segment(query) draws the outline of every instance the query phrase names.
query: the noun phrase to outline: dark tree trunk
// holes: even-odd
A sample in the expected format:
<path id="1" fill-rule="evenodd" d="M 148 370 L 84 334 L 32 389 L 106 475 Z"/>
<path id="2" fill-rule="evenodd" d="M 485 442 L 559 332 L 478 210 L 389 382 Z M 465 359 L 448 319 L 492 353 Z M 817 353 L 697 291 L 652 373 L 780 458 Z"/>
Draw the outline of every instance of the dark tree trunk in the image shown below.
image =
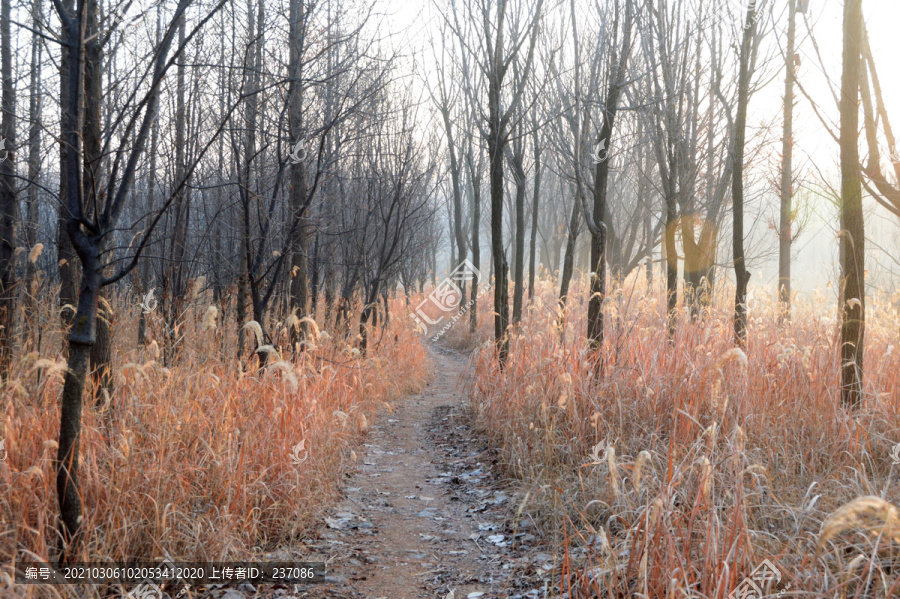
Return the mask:
<path id="1" fill-rule="evenodd" d="M 68 369 L 66 373 L 62 397 L 56 473 L 57 492 L 60 509 L 60 562 L 75 561 L 81 537 L 82 501 L 77 479 L 79 439 L 81 427 L 82 398 L 91 347 L 95 340 L 97 297 L 99 290 L 99 265 L 96 253 L 87 251 L 79 255 L 86 270 L 76 312 L 68 339 Z M 81 23 L 76 20 L 71 2 L 62 5 L 65 19 L 62 25 L 63 54 L 61 64 L 60 93 L 61 195 L 58 235 L 71 241 L 70 235 L 79 235 L 81 226 L 69 214 L 74 214 L 81 201 L 80 176 L 80 120 L 83 48 L 81 41 Z M 70 258 L 68 265 L 74 268 L 74 259 Z"/>
<path id="2" fill-rule="evenodd" d="M 840 129 L 841 164 L 842 181 L 840 211 L 840 235 L 841 297 L 841 402 L 849 408 L 858 408 L 862 400 L 865 321 L 865 245 L 860 162 L 858 143 L 859 125 L 859 88 L 861 76 L 861 65 L 863 22 L 861 0 L 844 0 L 842 91 L 840 105 L 841 122 Z"/>
<path id="3" fill-rule="evenodd" d="M 666 215 L 664 237 L 664 246 L 666 278 L 666 294 L 667 328 L 669 341 L 673 343 L 677 322 L 677 288 L 678 284 L 677 279 L 678 260 L 675 239 L 675 230 L 677 215 L 676 199 L 673 193 L 668 193 L 666 197 Z"/>
<path id="4" fill-rule="evenodd" d="M 289 192 L 292 225 L 295 225 L 294 237 L 291 244 L 292 259 L 290 271 L 291 282 L 290 297 L 290 308 L 300 320 L 307 316 L 309 303 L 308 270 L 308 220 L 305 216 L 307 211 L 306 155 L 303 160 L 292 162 L 290 169 L 291 184 Z M 294 143 L 304 143 L 302 117 L 303 105 L 302 68 L 302 54 L 304 49 L 306 28 L 303 0 L 291 0 L 290 5 L 290 69 L 292 73 L 289 90 L 290 131 Z M 306 338 L 306 323 L 292 327 L 290 332 L 292 351 L 295 351 Z"/>
<path id="5" fill-rule="evenodd" d="M 94 384 L 94 394 L 97 405 L 101 405 L 112 395 L 114 388 L 114 379 L 112 369 L 112 334 L 111 330 L 113 315 L 108 302 L 108 292 L 103 287 L 98 293 L 98 303 L 95 342 L 92 346 L 90 354 L 91 374 Z"/>
<path id="6" fill-rule="evenodd" d="M 59 205 L 57 224 L 57 258 L 60 280 L 59 305 L 75 307 L 77 302 L 78 284 L 78 267 L 74 248 L 67 232 L 66 223 L 69 217 L 67 202 L 61 201 Z M 67 119 L 66 107 L 71 105 L 69 95 L 72 89 L 72 83 L 69 79 L 77 65 L 71 64 L 75 59 L 72 49 L 64 44 L 61 48 L 60 61 L 60 103 L 61 123 Z M 72 151 L 63 140 L 63 136 L 61 131 L 60 150 L 60 198 L 69 198 L 70 191 L 68 187 L 71 180 L 78 180 L 65 171 L 73 162 L 69 156 Z M 60 312 L 61 323 L 65 326 L 71 325 L 74 317 L 74 310 L 65 309 Z M 74 0 L 62 0 L 62 9 L 74 18 Z"/>
<path id="7" fill-rule="evenodd" d="M 159 127 L 159 120 L 154 118 L 151 135 L 151 143 L 148 149 L 149 157 L 146 208 L 148 213 L 153 209 L 156 186 Z M 142 296 L 149 291 L 148 287 L 149 261 L 145 260 L 138 269 L 141 273 L 139 277 L 139 284 L 136 289 Z M 139 317 L 137 340 L 138 345 L 145 345 L 147 338 L 147 314 L 142 307 Z M 157 25 L 156 42 L 159 43 L 160 27 L 158 11 L 157 13 Z M 220 146 L 220 161 L 219 166 L 221 172 L 221 143 Z"/>
<path id="8" fill-rule="evenodd" d="M 334 268 L 329 260 L 325 265 L 324 283 L 325 287 L 324 297 L 325 311 L 322 322 L 328 322 L 334 309 L 334 292 L 335 288 L 334 273 Z"/>
<path id="9" fill-rule="evenodd" d="M 73 11 L 71 4 L 56 3 L 61 26 L 60 41 L 69 51 L 65 63 L 67 69 L 61 78 L 63 102 L 61 106 L 60 144 L 68 149 L 59 168 L 65 176 L 65 194 L 59 198 L 64 209 L 59 213 L 65 216 L 65 230 L 82 265 L 83 275 L 74 319 L 68 335 L 68 366 L 65 375 L 60 414 L 60 431 L 55 469 L 60 513 L 59 562 L 72 562 L 80 556 L 79 540 L 82 536 L 82 493 L 78 486 L 78 454 L 83 394 L 91 347 L 95 344 L 99 293 L 102 286 L 125 277 L 134 266 L 135 261 L 131 261 L 109 280 L 103 277 L 104 242 L 116 228 L 116 224 L 133 181 L 138 157 L 144 152 L 151 119 L 158 107 L 158 94 L 165 71 L 172 37 L 169 33 L 154 54 L 153 74 L 144 105 L 146 110 L 128 151 L 121 149 L 127 163 L 113 192 L 96 210 L 91 210 L 81 182 L 81 145 L 86 139 L 84 126 L 89 117 L 80 112 L 87 102 L 84 67 L 86 19 L 97 8 L 84 5 L 86 0 L 80 0 L 79 11 Z M 185 12 L 190 0 L 180 0 L 175 12 L 176 19 Z"/>
<path id="10" fill-rule="evenodd" d="M 191 198 L 185 180 L 187 175 L 186 160 L 186 133 L 188 129 L 186 99 L 185 63 L 181 61 L 178 65 L 176 76 L 175 141 L 175 156 L 174 185 L 181 187 L 176 193 L 172 203 L 172 209 L 174 220 L 165 285 L 166 309 L 166 328 L 164 361 L 167 365 L 173 363 L 178 352 L 179 332 L 183 327 L 183 316 L 186 292 L 185 269 L 185 261 L 187 246 L 187 237 Z M 183 17 L 178 25 L 179 46 L 184 42 L 186 22 Z"/>
<path id="11" fill-rule="evenodd" d="M 315 320 L 317 311 L 318 298 L 321 280 L 320 247 L 320 238 L 318 234 L 314 234 L 314 238 L 312 259 L 310 262 L 310 314 Z"/>
<path id="12" fill-rule="evenodd" d="M 8 145 L 0 157 L 0 226 L 0 379 L 7 380 L 13 350 L 16 283 L 15 263 L 16 229 L 18 218 L 18 204 L 15 174 L 15 93 L 12 75 L 12 63 L 10 21 L 10 0 L 1 0 L 0 5 L 0 47 L 2 67 L 2 120 L 0 126 L 2 137 Z"/>
<path id="13" fill-rule="evenodd" d="M 26 246 L 29 250 L 38 243 L 39 193 L 38 180 L 40 175 L 41 161 L 42 96 L 40 70 L 43 42 L 38 36 L 33 36 L 31 54 L 31 72 L 29 108 L 28 159 L 28 179 L 29 183 L 26 200 L 26 212 L 24 226 Z M 36 262 L 29 259 L 26 265 L 25 280 L 26 325 L 30 333 L 37 335 L 39 341 L 42 328 L 36 324 L 37 315 L 35 295 L 37 291 L 34 284 L 36 273 Z M 34 0 L 32 6 L 32 26 L 38 31 L 43 21 L 42 0 Z M 36 350 L 40 353 L 40 343 L 38 342 Z"/>
<path id="14" fill-rule="evenodd" d="M 241 169 L 243 182 L 241 193 L 242 211 L 239 230 L 241 231 L 240 248 L 241 274 L 238 281 L 237 320 L 238 332 L 238 358 L 242 355 L 245 342 L 245 328 L 248 303 L 252 311 L 256 310 L 255 301 L 251 298 L 252 288 L 250 230 L 251 211 L 250 205 L 253 194 L 251 186 L 252 164 L 256 149 L 258 106 L 259 96 L 257 92 L 260 69 L 260 51 L 262 23 L 257 22 L 252 0 L 248 0 L 247 9 L 249 38 L 253 40 L 253 46 L 247 53 L 247 62 L 244 67 L 247 88 L 251 92 L 247 98 L 244 119 L 246 129 L 245 134 Z M 258 8 L 262 13 L 262 2 Z"/>
<path id="15" fill-rule="evenodd" d="M 587 335 L 590 349 L 597 353 L 603 348 L 604 334 L 604 324 L 603 303 L 607 293 L 607 192 L 609 173 L 609 159 L 603 159 L 596 162 L 595 169 L 593 207 L 593 225 L 591 229 L 591 268 L 590 295 L 588 307 L 588 328 Z M 615 72 L 611 75 L 604 106 L 603 121 L 597 141 L 601 149 L 608 156 L 626 68 L 631 47 L 632 23 L 632 2 L 628 0 L 625 6 L 622 46 L 618 49 L 616 37 L 612 43 L 611 63 Z M 618 3 L 617 5 L 614 27 L 618 27 Z"/>
<path id="16" fill-rule="evenodd" d="M 565 312 L 568 298 L 570 283 L 574 269 L 575 253 L 578 234 L 579 223 L 581 215 L 581 198 L 576 195 L 580 192 L 576 192 L 569 224 L 562 270 L 560 280 L 558 329 L 562 340 L 565 330 Z"/>
<path id="17" fill-rule="evenodd" d="M 684 258 L 683 277 L 684 282 L 683 301 L 688 310 L 691 321 L 696 321 L 699 315 L 699 303 L 700 287 L 702 276 L 702 265 L 701 250 L 696 238 L 696 231 L 695 227 L 696 219 L 693 213 L 692 203 L 688 203 L 687 207 L 682 209 L 681 226 Z"/>
<path id="18" fill-rule="evenodd" d="M 372 321 L 372 327 L 377 326 L 377 304 L 381 287 L 379 278 L 376 278 L 370 286 L 369 292 L 366 296 L 365 304 L 360 317 L 358 330 L 361 339 L 359 348 L 362 356 L 366 356 L 368 347 L 368 336 L 369 322 Z"/>
<path id="19" fill-rule="evenodd" d="M 534 140 L 535 148 L 534 146 L 535 171 L 532 204 L 532 211 L 529 262 L 529 275 L 528 296 L 529 300 L 533 299 L 534 293 L 536 270 L 536 245 L 538 226 L 539 200 L 540 196 L 541 176 L 540 150 L 538 146 L 538 138 L 536 134 Z"/>
<path id="20" fill-rule="evenodd" d="M 240 264 L 237 285 L 236 310 L 236 324 L 238 331 L 238 339 L 236 355 L 239 360 L 243 354 L 246 337 L 246 333 L 244 327 L 247 321 L 247 312 L 249 279 L 247 253 L 248 251 L 245 237 L 242 233 L 240 243 L 238 260 Z"/>
<path id="21" fill-rule="evenodd" d="M 480 270 L 480 249 L 479 234 L 481 215 L 481 182 L 475 168 L 470 145 L 468 156 L 468 162 L 469 174 L 472 187 L 472 228 L 471 235 L 472 259 L 474 267 Z M 472 279 L 471 294 L 471 304 L 469 312 L 469 329 L 471 333 L 475 333 L 477 329 L 478 298 L 478 277 Z"/>
<path id="22" fill-rule="evenodd" d="M 743 165 L 750 78 L 750 56 L 756 29 L 755 3 L 751 3 L 748 9 L 741 48 L 738 87 L 738 99 L 734 130 L 732 195 L 733 199 L 733 254 L 736 283 L 733 319 L 735 343 L 740 347 L 745 347 L 747 336 L 747 289 L 750 277 L 746 267 L 744 251 L 744 206 Z"/>
<path id="23" fill-rule="evenodd" d="M 591 232 L 591 262 L 590 293 L 587 318 L 588 322 L 587 336 L 589 345 L 592 351 L 597 352 L 602 348 L 604 337 L 604 326 L 603 303 L 607 290 L 606 254 L 607 228 L 605 223 L 607 186 L 609 168 L 608 161 L 604 160 L 596 164 L 595 173 L 593 207 L 594 226 Z M 615 112 L 614 108 L 612 114 L 607 113 L 599 138 L 608 144 L 612 128 L 612 122 Z"/>
<path id="24" fill-rule="evenodd" d="M 86 0 L 85 8 L 84 81 L 83 87 L 84 99 L 84 117 L 82 138 L 83 148 L 83 195 L 89 211 L 93 212 L 106 199 L 101 196 L 102 182 L 101 120 L 103 67 L 101 37 L 99 33 L 99 7 L 96 0 Z M 98 290 L 98 303 L 95 341 L 90 350 L 91 376 L 94 382 L 95 399 L 99 404 L 104 400 L 102 390 L 111 396 L 113 384 L 111 361 L 111 341 L 110 320 L 112 316 L 105 291 Z"/>
<path id="25" fill-rule="evenodd" d="M 491 130 L 489 142 L 491 209 L 491 242 L 493 262 L 495 276 L 494 311 L 494 336 L 497 349 L 500 368 L 505 367 L 509 350 L 508 324 L 509 320 L 508 285 L 507 281 L 508 267 L 503 246 L 503 152 L 504 140 L 500 139 L 499 122 L 499 89 L 492 89 L 491 106 Z"/>

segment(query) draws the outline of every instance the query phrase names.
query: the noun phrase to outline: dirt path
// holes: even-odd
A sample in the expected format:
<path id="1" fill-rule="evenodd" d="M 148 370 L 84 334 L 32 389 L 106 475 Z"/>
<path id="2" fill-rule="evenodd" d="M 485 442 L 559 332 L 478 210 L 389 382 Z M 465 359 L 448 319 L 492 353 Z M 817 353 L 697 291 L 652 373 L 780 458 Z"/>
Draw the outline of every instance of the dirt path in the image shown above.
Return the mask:
<path id="1" fill-rule="evenodd" d="M 525 522 L 515 530 L 508 529 L 507 517 L 516 514 L 516 500 L 492 473 L 489 455 L 483 442 L 472 432 L 464 389 L 465 357 L 440 347 L 429 348 L 435 376 L 420 395 L 408 397 L 374 423 L 359 455 L 359 467 L 346 482 L 345 499 L 329 512 L 314 548 L 330 556 L 328 584 L 312 586 L 295 594 L 299 597 L 333 597 L 379 599 L 447 598 L 452 590 L 454 599 L 538 597 L 541 576 L 550 566 L 550 556 L 542 553 Z"/>

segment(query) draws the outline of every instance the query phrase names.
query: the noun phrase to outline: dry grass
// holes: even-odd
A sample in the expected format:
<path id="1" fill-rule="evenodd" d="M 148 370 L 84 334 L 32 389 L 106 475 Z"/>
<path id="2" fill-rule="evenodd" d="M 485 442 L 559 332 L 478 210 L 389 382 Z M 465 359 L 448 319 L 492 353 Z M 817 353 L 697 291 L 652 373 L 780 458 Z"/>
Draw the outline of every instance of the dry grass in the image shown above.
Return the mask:
<path id="1" fill-rule="evenodd" d="M 782 330 L 776 324 L 774 303 L 758 291 L 752 307 L 747 353 L 732 348 L 731 289 L 718 294 L 705 323 L 693 323 L 682 313 L 673 345 L 667 343 L 662 288 L 648 285 L 642 273 L 617 286 L 606 303 L 607 337 L 597 376 L 586 346 L 586 293 L 583 279 L 572 292 L 563 340 L 556 325 L 556 289 L 545 282 L 512 337 L 509 367 L 499 372 L 489 343 L 476 354 L 473 402 L 480 422 L 509 471 L 529 490 L 524 511 L 542 529 L 552 532 L 563 547 L 560 586 L 573 597 L 725 597 L 766 557 L 785 573 L 780 587 L 827 597 L 880 597 L 900 593 L 897 509 L 897 466 L 890 453 L 900 438 L 900 360 L 894 299 L 878 293 L 868 306 L 865 406 L 852 416 L 839 406 L 838 321 L 823 293 L 795 306 L 793 322 Z M 869 502 L 852 504 L 829 519 L 829 514 L 860 496 Z M 489 320 L 483 321 L 479 342 L 490 339 Z"/>
<path id="2" fill-rule="evenodd" d="M 158 342 L 136 350 L 137 302 L 112 301 L 121 313 L 113 319 L 115 390 L 111 401 L 101 408 L 86 406 L 81 441 L 81 481 L 85 504 L 84 561 L 169 557 L 182 560 L 208 561 L 257 557 L 293 542 L 313 525 L 322 507 L 335 497 L 341 477 L 355 456 L 351 451 L 373 414 L 392 399 L 421 387 L 428 370 L 424 348 L 408 322 L 397 316 L 388 332 L 375 331 L 368 358 L 360 357 L 352 342 L 320 323 L 306 322 L 312 334 L 305 351 L 294 361 L 272 348 L 264 374 L 252 362 L 241 364 L 235 360 L 236 327 L 233 322 L 224 328 L 201 295 L 190 309 L 178 334 L 184 338 L 177 363 L 162 367 Z M 47 348 L 60 348 L 60 335 L 44 329 L 43 350 L 16 359 L 9 383 L 4 385 L 0 429 L 9 458 L 0 464 L 0 561 L 10 567 L 13 553 L 49 558 L 55 549 L 57 507 L 53 466 L 59 422 L 59 400 L 65 365 L 62 355 Z M 162 340 L 162 326 L 153 312 L 150 329 Z M 284 325 L 271 325 L 275 338 L 284 337 Z M 50 313 L 41 317 L 46 323 L 55 320 Z"/>

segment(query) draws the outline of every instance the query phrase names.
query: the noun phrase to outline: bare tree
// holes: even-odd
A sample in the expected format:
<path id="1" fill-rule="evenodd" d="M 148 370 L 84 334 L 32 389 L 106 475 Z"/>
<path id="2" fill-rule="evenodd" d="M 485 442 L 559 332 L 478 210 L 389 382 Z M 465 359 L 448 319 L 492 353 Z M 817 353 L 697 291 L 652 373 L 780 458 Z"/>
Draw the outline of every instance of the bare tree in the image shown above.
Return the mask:
<path id="1" fill-rule="evenodd" d="M 602 349 L 604 336 L 603 303 L 606 296 L 607 226 L 605 221 L 607 210 L 607 188 L 609 177 L 609 163 L 608 159 L 615 121 L 624 84 L 630 52 L 634 19 L 632 0 L 626 1 L 621 15 L 618 2 L 615 2 L 611 41 L 609 80 L 602 110 L 603 118 L 595 148 L 594 198 L 592 212 L 585 211 L 591 232 L 591 280 L 588 310 L 588 342 L 594 352 Z M 618 45 L 619 35 L 618 22 L 622 18 L 621 46 Z"/>
<path id="2" fill-rule="evenodd" d="M 732 194 L 733 204 L 733 257 L 736 281 L 733 324 L 735 343 L 741 347 L 746 345 L 747 329 L 747 288 L 751 275 L 747 272 L 744 246 L 744 154 L 747 114 L 750 93 L 751 55 L 757 23 L 757 6 L 754 1 L 748 7 L 739 57 L 738 100 L 734 129 Z"/>
<path id="3" fill-rule="evenodd" d="M 134 268 L 144 244 L 115 272 L 107 276 L 106 244 L 122 213 L 134 179 L 138 161 L 144 150 L 158 104 L 161 83 L 172 63 L 168 55 L 176 34 L 175 26 L 189 5 L 191 0 L 181 0 L 153 56 L 152 66 L 147 75 L 145 95 L 135 93 L 131 98 L 127 117 L 118 120 L 120 145 L 111 152 L 109 172 L 102 192 L 96 195 L 96 204 L 88 205 L 82 182 L 82 172 L 84 128 L 86 30 L 89 0 L 77 0 L 74 10 L 61 2 L 56 3 L 57 15 L 61 24 L 60 42 L 69 51 L 61 84 L 66 88 L 62 105 L 61 145 L 65 146 L 61 171 L 67 179 L 60 198 L 66 231 L 82 266 L 82 278 L 76 314 L 68 338 L 68 365 L 62 394 L 59 445 L 56 463 L 61 529 L 60 561 L 72 561 L 78 554 L 81 536 L 82 512 L 82 495 L 78 483 L 78 450 L 81 427 L 82 398 L 91 348 L 95 344 L 98 299 L 101 288 L 122 279 Z M 223 0 L 200 20 L 187 39 L 191 38 L 224 3 Z M 156 224 L 162 216 L 162 210 L 151 224 Z M 163 212 L 171 203 L 171 198 L 164 205 Z M 176 50 L 176 55 L 183 50 L 183 45 Z"/>
<path id="4" fill-rule="evenodd" d="M 60 313 L 61 321 L 66 325 L 71 324 L 74 316 L 74 310 L 67 310 L 65 306 L 74 307 L 78 296 L 78 265 L 76 261 L 76 254 L 66 229 L 67 215 L 65 202 L 60 202 L 58 212 L 57 241 L 57 259 L 60 281 L 60 291 L 59 302 L 62 309 Z M 74 85 L 68 79 L 77 65 L 72 66 L 74 47 L 64 42 L 61 46 L 60 61 L 60 129 L 64 129 L 63 124 L 67 119 L 65 112 L 67 106 L 72 105 L 68 95 Z M 81 179 L 78 174 L 71 175 L 65 171 L 70 165 L 76 163 L 69 158 L 70 147 L 62 141 L 59 145 L 60 151 L 59 162 L 60 198 L 67 198 L 71 192 L 67 189 L 70 181 Z M 75 16 L 75 0 L 61 0 L 61 4 L 55 5 L 56 12 Z"/>
<path id="5" fill-rule="evenodd" d="M 85 0 L 85 36 L 83 66 L 83 95 L 82 153 L 83 165 L 82 183 L 84 203 L 89 212 L 94 212 L 102 203 L 102 189 L 104 174 L 102 169 L 103 155 L 103 132 L 101 111 L 103 104 L 103 48 L 108 38 L 100 30 L 100 7 L 97 0 Z M 95 383 L 94 392 L 103 391 L 108 398 L 113 384 L 111 358 L 111 347 L 112 337 L 110 327 L 112 316 L 105 289 L 101 289 L 98 298 L 96 337 L 90 353 L 91 375 Z M 97 394 L 97 400 L 101 401 L 104 396 Z"/>
<path id="6" fill-rule="evenodd" d="M 841 401 L 846 407 L 855 408 L 861 403 L 863 390 L 863 367 L 865 324 L 865 245 L 862 188 L 858 142 L 859 135 L 860 85 L 862 70 L 863 32 L 862 0 L 845 0 L 843 20 L 843 62 L 840 107 L 841 198 L 840 205 L 840 243 L 841 288 L 840 303 L 841 325 Z"/>
<path id="7" fill-rule="evenodd" d="M 540 204 L 543 167 L 542 161 L 543 147 L 543 137 L 540 131 L 537 114 L 537 103 L 531 111 L 532 147 L 534 170 L 534 175 L 532 189 L 531 223 L 529 250 L 528 299 L 532 300 L 534 296 L 536 269 L 536 245 L 538 230 L 538 220 Z"/>
<path id="8" fill-rule="evenodd" d="M 869 183 L 864 182 L 865 188 L 877 202 L 895 216 L 900 218 L 900 154 L 898 154 L 897 143 L 891 122 L 888 116 L 879 77 L 876 68 L 867 33 L 863 23 L 863 44 L 864 68 L 862 68 L 860 87 L 865 118 L 864 125 L 869 155 L 863 169 Z M 879 122 L 883 129 L 888 151 L 886 157 L 891 164 L 895 183 L 891 183 L 882 169 L 882 157 L 878 127 Z"/>
<path id="9" fill-rule="evenodd" d="M 684 131 L 688 129 L 692 115 L 689 110 L 687 90 L 694 54 L 697 50 L 682 0 L 668 4 L 661 1 L 647 0 L 648 34 L 642 37 L 645 61 L 653 68 L 646 93 L 653 101 L 647 114 L 665 208 L 665 224 L 663 238 L 663 251 L 665 259 L 667 328 L 670 341 L 674 339 L 676 323 L 678 295 L 678 257 L 676 245 L 676 233 L 679 206 L 694 174 L 689 167 L 689 149 Z M 650 44 L 655 39 L 656 45 Z"/>
<path id="10" fill-rule="evenodd" d="M 788 19 L 787 46 L 785 56 L 785 86 L 783 111 L 782 162 L 780 186 L 779 255 L 778 295 L 780 304 L 779 322 L 783 323 L 791 318 L 791 251 L 793 236 L 792 226 L 793 172 L 793 149 L 794 145 L 793 134 L 794 82 L 796 75 L 796 21 L 798 9 L 796 0 L 788 0 Z"/>
<path id="11" fill-rule="evenodd" d="M 506 148 L 508 163 L 513 177 L 515 189 L 513 207 L 514 222 L 512 243 L 514 248 L 513 255 L 513 296 L 512 323 L 517 324 L 521 321 L 522 309 L 524 296 L 523 291 L 525 239 L 525 201 L 527 189 L 527 179 L 525 162 L 527 142 L 525 132 L 520 129 Z M 520 117 L 516 122 L 521 125 L 522 121 Z"/>
<path id="12" fill-rule="evenodd" d="M 481 184 L 483 168 L 483 161 L 481 148 L 476 145 L 474 132 L 470 129 L 466 137 L 466 162 L 469 185 L 468 186 L 471 196 L 471 242 L 473 266 L 477 269 L 481 269 L 480 246 L 481 202 Z M 478 278 L 472 280 L 469 313 L 469 329 L 472 334 L 477 330 L 478 299 Z M 471 124 L 474 120 L 474 113 L 470 111 L 468 120 Z"/>
<path id="13" fill-rule="evenodd" d="M 28 132 L 27 185 L 23 229 L 26 247 L 30 249 L 35 247 L 38 242 L 39 196 L 40 188 L 38 182 L 40 177 L 42 164 L 41 157 L 42 97 L 41 75 L 40 71 L 42 59 L 43 44 L 39 35 L 33 35 L 31 50 L 31 77 L 29 93 L 29 125 Z M 35 309 L 36 301 L 34 284 L 36 272 L 35 260 L 29 259 L 26 264 L 24 281 L 26 324 L 31 332 L 40 333 L 40 328 L 32 321 L 37 317 Z M 32 4 L 32 28 L 36 31 L 40 30 L 43 17 L 43 4 L 41 0 L 35 0 Z"/>
<path id="14" fill-rule="evenodd" d="M 455 47 L 446 42 L 446 24 L 442 31 L 441 45 L 444 50 L 440 58 L 436 57 L 437 69 L 436 91 L 430 91 L 432 99 L 441 115 L 441 120 L 444 127 L 449 164 L 449 171 L 452 188 L 452 230 L 451 241 L 456 249 L 455 261 L 457 265 L 463 263 L 467 256 L 467 241 L 463 215 L 461 178 L 464 166 L 460 160 L 457 137 L 454 130 L 455 119 L 452 113 L 454 105 L 458 105 L 460 90 L 455 88 L 449 79 L 448 66 L 445 61 L 453 57 L 446 55 Z M 460 281 L 460 289 L 463 299 L 466 291 L 465 281 Z"/>
<path id="15" fill-rule="evenodd" d="M 306 163 L 304 155 L 304 160 L 293 160 L 290 169 L 289 201 L 293 220 L 297 220 L 297 227 L 290 248 L 292 260 L 290 272 L 290 306 L 299 322 L 291 328 L 292 348 L 295 352 L 306 336 L 306 324 L 302 322 L 307 313 L 309 301 L 308 272 L 308 220 L 304 217 L 309 204 L 306 176 Z M 308 32 L 308 18 L 309 12 L 303 0 L 291 0 L 289 7 L 289 36 L 290 44 L 289 67 L 289 128 L 292 139 L 298 144 L 308 144 L 307 140 L 303 138 L 303 96 L 304 92 L 303 79 L 303 54 L 306 48 L 306 39 Z M 308 147 L 301 148 L 304 154 L 308 152 Z"/>
<path id="16" fill-rule="evenodd" d="M 12 69 L 12 51 L 10 27 L 10 0 L 0 0 L 0 76 L 2 76 L 2 90 L 0 90 L 0 105 L 2 105 L 2 120 L 0 120 L 0 139 L 5 143 L 0 153 L 0 224 L 0 378 L 6 380 L 11 360 L 15 309 L 16 283 L 15 262 L 16 232 L 18 217 L 18 202 L 15 175 L 15 93 Z"/>
<path id="17" fill-rule="evenodd" d="M 543 9 L 543 0 L 539 0 L 533 5 L 515 4 L 510 11 L 510 1 L 467 0 L 466 5 L 469 20 L 480 25 L 480 40 L 470 40 L 460 25 L 458 17 L 454 12 L 453 30 L 487 82 L 487 112 L 482 111 L 479 125 L 488 150 L 491 209 L 491 246 L 495 281 L 494 304 L 494 336 L 501 368 L 505 366 L 509 350 L 509 336 L 508 265 L 503 239 L 504 163 L 511 127 L 511 121 L 517 113 L 533 66 L 534 55 Z M 513 85 L 509 87 L 507 77 L 514 62 L 518 60 L 525 50 L 521 68 Z"/>

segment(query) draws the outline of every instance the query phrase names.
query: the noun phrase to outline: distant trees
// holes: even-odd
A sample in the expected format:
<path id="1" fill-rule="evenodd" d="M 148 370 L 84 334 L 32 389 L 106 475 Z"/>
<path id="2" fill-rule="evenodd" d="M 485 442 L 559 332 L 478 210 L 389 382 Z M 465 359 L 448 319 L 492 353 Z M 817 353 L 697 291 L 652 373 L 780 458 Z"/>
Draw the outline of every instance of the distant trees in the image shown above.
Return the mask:
<path id="1" fill-rule="evenodd" d="M 455 11 L 446 17 L 466 57 L 461 60 L 467 74 L 484 80 L 486 89 L 474 86 L 468 87 L 470 101 L 477 102 L 478 110 L 477 124 L 487 148 L 489 188 L 491 205 L 490 232 L 494 279 L 494 334 L 499 366 L 505 366 L 509 350 L 508 330 L 510 319 L 508 288 L 509 265 L 504 247 L 503 218 L 505 166 L 511 131 L 520 123 L 526 87 L 533 72 L 535 51 L 543 13 L 543 0 L 531 4 L 504 0 L 489 2 L 481 0 L 465 0 L 461 14 Z M 520 288 L 524 277 L 520 276 L 517 283 Z M 486 97 L 476 97 L 476 93 L 486 93 Z"/>
<path id="2" fill-rule="evenodd" d="M 678 289 L 678 254 L 676 245 L 678 229 L 679 207 L 684 208 L 691 197 L 695 176 L 692 136 L 686 134 L 695 120 L 696 103 L 690 87 L 691 75 L 699 49 L 699 38 L 693 35 L 691 24 L 687 19 L 683 2 L 666 3 L 647 0 L 648 17 L 646 26 L 648 35 L 641 37 L 645 63 L 651 67 L 648 81 L 642 89 L 644 95 L 653 99 L 646 110 L 650 138 L 664 204 L 663 250 L 666 293 L 667 328 L 670 341 L 674 338 L 677 321 Z M 685 233 L 694 231 L 685 226 L 681 233 L 685 244 L 684 259 L 684 275 L 687 284 L 695 270 Z M 690 297 L 694 290 L 686 284 L 686 297 Z"/>
<path id="3" fill-rule="evenodd" d="M 673 341 L 679 312 L 679 292 L 683 288 L 683 306 L 692 322 L 709 311 L 712 294 L 729 253 L 738 273 L 735 314 L 736 337 L 742 344 L 746 327 L 747 263 L 744 245 L 751 233 L 742 230 L 747 191 L 753 189 L 744 164 L 759 142 L 746 143 L 746 112 L 758 70 L 768 59 L 760 54 L 764 3 L 755 3 L 735 21 L 737 53 L 728 53 L 728 32 L 722 28 L 733 11 L 721 11 L 715 2 L 701 2 L 695 17 L 682 2 L 608 0 L 588 10 L 578 1 L 547 8 L 543 20 L 561 31 L 542 30 L 534 50 L 539 57 L 528 85 L 521 85 L 521 60 L 498 61 L 491 37 L 480 40 L 485 23 L 494 23 L 491 35 L 498 35 L 499 11 L 509 11 L 509 23 L 529 23 L 535 13 L 530 7 L 508 4 L 452 6 L 444 21 L 459 41 L 459 51 L 439 57 L 440 93 L 432 96 L 445 131 L 456 140 L 464 136 L 462 110 L 453 115 L 454 99 L 463 98 L 482 112 L 475 123 L 491 157 L 491 143 L 498 138 L 492 127 L 507 122 L 506 164 L 493 163 L 488 173 L 495 187 L 492 197 L 503 196 L 491 212 L 502 216 L 492 225 L 492 272 L 495 282 L 495 337 L 501 357 L 506 350 L 502 341 L 507 321 L 516 324 L 522 305 L 515 293 L 524 287 L 524 263 L 528 261 L 529 278 L 542 265 L 559 274 L 561 309 L 565 309 L 571 279 L 578 268 L 592 274 L 588 314 L 588 341 L 595 350 L 602 348 L 607 278 L 623 278 L 639 265 L 663 262 L 666 283 L 667 329 Z M 503 259 L 511 249 L 514 287 L 511 319 L 505 319 Z M 452 190 L 461 190 L 459 140 L 446 146 Z M 451 247 L 461 247 L 457 226 L 466 211 L 455 207 L 461 191 L 453 191 Z M 502 110 L 492 117 L 490 110 L 497 85 L 497 72 L 510 87 L 499 93 Z M 729 206 L 738 231 L 729 238 L 722 235 Z M 518 34 L 510 37 L 521 58 L 531 39 Z M 572 201 L 551 201 L 543 191 L 553 189 Z M 614 128 L 627 141 L 612 153 Z M 590 233 L 590 245 L 578 241 L 582 227 Z M 447 77 L 447 69 L 454 69 L 458 77 Z M 493 65 L 508 65 L 509 73 Z"/>

